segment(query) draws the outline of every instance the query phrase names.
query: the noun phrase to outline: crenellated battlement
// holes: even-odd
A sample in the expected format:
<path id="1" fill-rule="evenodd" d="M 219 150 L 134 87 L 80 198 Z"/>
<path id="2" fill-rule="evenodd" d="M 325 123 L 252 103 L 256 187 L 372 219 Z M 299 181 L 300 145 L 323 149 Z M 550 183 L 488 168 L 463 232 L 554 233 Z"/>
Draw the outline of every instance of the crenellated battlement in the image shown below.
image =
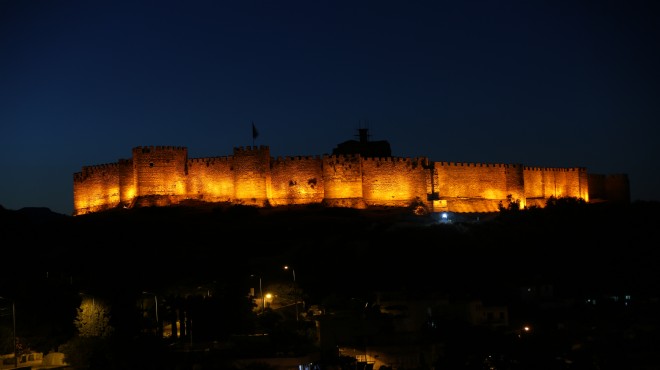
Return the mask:
<path id="1" fill-rule="evenodd" d="M 525 166 L 522 168 L 526 171 L 544 171 L 565 172 L 586 172 L 586 168 L 582 167 L 572 167 L 568 168 L 554 167 L 541 167 Z"/>
<path id="2" fill-rule="evenodd" d="M 358 158 L 363 158 L 358 154 L 352 154 L 332 155 L 326 154 L 322 156 L 324 159 L 339 160 L 339 161 L 344 160 L 354 160 Z"/>
<path id="3" fill-rule="evenodd" d="M 217 157 L 208 157 L 194 158 L 190 158 L 188 159 L 188 163 L 195 164 L 213 164 L 217 162 L 224 163 L 230 162 L 234 158 L 231 156 L 219 156 Z"/>
<path id="4" fill-rule="evenodd" d="M 92 173 L 99 170 L 105 170 L 109 168 L 119 167 L 119 163 L 118 162 L 116 163 L 107 163 L 95 165 L 85 166 L 83 166 L 82 171 L 82 172 L 87 173 Z"/>
<path id="5" fill-rule="evenodd" d="M 133 152 L 137 152 L 148 153 L 155 151 L 187 151 L 187 147 L 181 146 L 138 146 L 133 148 Z"/>
<path id="6" fill-rule="evenodd" d="M 427 157 L 364 157 L 359 154 L 332 154 L 270 157 L 270 146 L 234 146 L 233 155 L 189 158 L 186 146 L 139 146 L 132 148 L 132 157 L 113 163 L 83 166 L 81 171 L 73 174 L 74 196 L 74 215 L 134 204 L 146 204 L 141 199 L 160 198 L 158 205 L 175 204 L 188 198 L 211 202 L 225 202 L 258 206 L 273 205 L 326 204 L 330 206 L 360 208 L 367 206 L 408 206 L 422 201 L 429 209 L 458 212 L 498 211 L 497 204 L 510 196 L 521 200 L 521 204 L 542 205 L 542 200 L 551 197 L 571 196 L 589 200 L 591 189 L 601 199 L 629 199 L 629 187 L 626 173 L 608 176 L 587 174 L 585 167 L 546 167 L 501 163 L 432 161 Z"/>
<path id="7" fill-rule="evenodd" d="M 262 145 L 260 146 L 245 146 L 233 147 L 234 153 L 252 152 L 256 152 L 255 151 L 259 152 L 267 150 L 268 151 L 270 150 L 269 146 L 266 146 Z"/>
<path id="8" fill-rule="evenodd" d="M 486 163 L 464 162 L 445 162 L 441 161 L 439 162 L 433 162 L 437 165 L 441 167 L 475 167 L 498 168 L 516 168 L 521 165 L 515 164 L 491 163 Z"/>
<path id="9" fill-rule="evenodd" d="M 428 169 L 430 161 L 425 157 L 417 157 L 413 158 L 409 157 L 366 157 L 362 159 L 363 166 L 369 167 L 373 167 L 377 168 L 385 166 L 392 169 L 400 168 L 416 168 L 420 166 Z"/>
<path id="10" fill-rule="evenodd" d="M 365 157 L 364 156 L 363 161 L 368 162 L 392 162 L 399 163 L 401 162 L 406 163 L 410 163 L 414 161 L 414 159 L 409 157 Z"/>
<path id="11" fill-rule="evenodd" d="M 81 171 L 74 173 L 74 181 L 82 181 L 87 178 L 96 174 L 101 173 L 105 173 L 111 170 L 116 170 L 120 165 L 119 161 L 118 163 L 108 163 L 95 165 L 83 166 Z"/>
<path id="12" fill-rule="evenodd" d="M 277 164 L 285 162 L 300 161 L 317 160 L 321 159 L 321 155 L 316 155 L 312 156 L 287 156 L 283 157 L 279 156 L 275 158 L 271 158 L 271 162 L 275 164 Z"/>

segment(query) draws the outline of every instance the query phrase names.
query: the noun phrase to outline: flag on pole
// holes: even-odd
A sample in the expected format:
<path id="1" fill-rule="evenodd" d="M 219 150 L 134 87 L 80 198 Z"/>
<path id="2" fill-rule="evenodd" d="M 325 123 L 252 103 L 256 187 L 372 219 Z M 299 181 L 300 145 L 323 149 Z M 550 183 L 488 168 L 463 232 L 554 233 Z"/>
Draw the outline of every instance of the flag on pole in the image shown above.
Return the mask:
<path id="1" fill-rule="evenodd" d="M 253 122 L 252 123 L 252 136 L 253 140 L 257 138 L 258 134 L 258 132 Z"/>

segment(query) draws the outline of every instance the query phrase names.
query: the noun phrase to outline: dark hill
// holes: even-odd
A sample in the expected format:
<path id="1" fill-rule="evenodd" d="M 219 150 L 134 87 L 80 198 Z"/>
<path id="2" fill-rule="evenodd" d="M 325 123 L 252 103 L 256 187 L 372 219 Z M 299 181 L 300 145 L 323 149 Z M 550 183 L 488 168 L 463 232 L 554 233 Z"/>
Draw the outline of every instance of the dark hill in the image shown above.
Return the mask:
<path id="1" fill-rule="evenodd" d="M 384 289 L 402 289 L 460 294 L 482 294 L 495 291 L 511 291 L 522 284 L 539 279 L 555 281 L 567 291 L 620 289 L 633 289 L 646 292 L 659 289 L 654 261 L 660 260 L 654 245 L 659 241 L 658 202 L 638 202 L 628 205 L 567 205 L 499 214 L 490 221 L 438 224 L 430 216 L 415 216 L 409 209 L 376 209 L 364 210 L 329 208 L 314 206 L 260 209 L 240 206 L 224 207 L 177 206 L 160 208 L 117 209 L 99 213 L 73 217 L 50 214 L 45 210 L 13 211 L 1 210 L 6 261 L 2 274 L 4 279 L 15 279 L 17 271 L 39 274 L 49 271 L 78 277 L 90 286 L 163 286 L 184 279 L 201 281 L 234 280 L 256 273 L 276 276 L 283 264 L 295 265 L 303 288 L 320 296 L 336 292 L 355 293 Z"/>

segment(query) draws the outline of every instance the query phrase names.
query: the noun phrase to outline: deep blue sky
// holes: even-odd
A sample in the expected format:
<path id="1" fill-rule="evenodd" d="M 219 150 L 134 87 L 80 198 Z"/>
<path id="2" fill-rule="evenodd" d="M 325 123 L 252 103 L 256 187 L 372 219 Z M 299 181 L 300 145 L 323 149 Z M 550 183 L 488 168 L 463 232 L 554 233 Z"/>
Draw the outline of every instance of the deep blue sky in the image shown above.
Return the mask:
<path id="1" fill-rule="evenodd" d="M 134 146 L 167 145 L 188 147 L 190 157 L 231 156 L 234 147 L 252 145 L 251 122 L 260 132 L 254 144 L 270 146 L 272 156 L 329 154 L 338 143 L 356 138 L 357 127 L 368 126 L 373 140 L 389 140 L 394 157 L 426 156 L 435 161 L 514 163 L 545 167 L 586 167 L 589 173 L 629 174 L 632 200 L 660 200 L 660 19 L 656 1 L 308 1 L 237 1 L 0 0 L 0 204 L 6 208 L 43 207 L 70 215 L 73 210 L 73 174 L 88 165 L 111 163 L 129 157 Z"/>

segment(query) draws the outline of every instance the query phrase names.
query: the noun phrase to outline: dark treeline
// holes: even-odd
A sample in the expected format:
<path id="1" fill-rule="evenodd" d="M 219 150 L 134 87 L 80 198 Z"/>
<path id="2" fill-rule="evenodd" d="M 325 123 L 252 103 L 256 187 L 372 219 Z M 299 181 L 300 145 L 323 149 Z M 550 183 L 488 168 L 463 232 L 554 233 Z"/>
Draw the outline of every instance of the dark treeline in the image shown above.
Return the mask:
<path id="1" fill-rule="evenodd" d="M 498 286 L 504 288 L 540 278 L 566 283 L 568 288 L 605 288 L 614 284 L 639 291 L 657 289 L 652 274 L 659 253 L 653 246 L 659 239 L 659 205 L 654 202 L 635 202 L 628 205 L 595 204 L 561 201 L 543 208 L 515 211 L 502 210 L 499 214 L 463 222 L 439 223 L 435 214 L 415 215 L 407 209 L 354 210 L 310 206 L 291 209 L 260 209 L 249 207 L 175 207 L 116 210 L 75 217 L 54 214 L 45 209 L 2 210 L 4 278 L 47 273 L 73 276 L 91 285 L 115 287 L 117 282 L 152 287 L 175 283 L 181 279 L 216 280 L 271 273 L 284 264 L 296 265 L 301 282 L 319 295 L 330 293 L 339 286 L 344 291 L 394 288 L 452 290 L 478 294 Z"/>

